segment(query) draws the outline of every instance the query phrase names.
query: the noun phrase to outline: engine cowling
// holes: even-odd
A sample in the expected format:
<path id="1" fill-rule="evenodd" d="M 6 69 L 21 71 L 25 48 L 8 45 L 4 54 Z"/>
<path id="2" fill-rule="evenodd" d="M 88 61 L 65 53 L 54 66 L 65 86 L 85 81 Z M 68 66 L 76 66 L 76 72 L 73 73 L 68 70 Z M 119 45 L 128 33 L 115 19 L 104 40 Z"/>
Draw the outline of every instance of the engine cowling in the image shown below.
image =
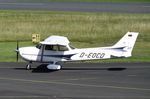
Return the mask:
<path id="1" fill-rule="evenodd" d="M 47 65 L 47 68 L 51 70 L 60 70 L 61 68 L 61 66 L 56 64 L 51 64 Z"/>

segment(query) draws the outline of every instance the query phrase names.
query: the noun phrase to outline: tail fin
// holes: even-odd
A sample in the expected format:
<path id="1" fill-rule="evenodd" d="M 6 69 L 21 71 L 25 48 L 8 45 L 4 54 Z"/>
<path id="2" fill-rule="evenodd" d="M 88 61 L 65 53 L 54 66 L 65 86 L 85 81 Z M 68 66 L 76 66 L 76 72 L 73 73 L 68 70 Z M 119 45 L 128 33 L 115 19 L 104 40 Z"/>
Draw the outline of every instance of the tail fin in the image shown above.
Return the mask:
<path id="1" fill-rule="evenodd" d="M 123 56 L 127 57 L 131 56 L 132 51 L 135 43 L 138 35 L 140 33 L 134 32 L 127 32 L 114 46 L 111 47 L 116 48 L 122 48 L 124 52 L 123 55 Z"/>

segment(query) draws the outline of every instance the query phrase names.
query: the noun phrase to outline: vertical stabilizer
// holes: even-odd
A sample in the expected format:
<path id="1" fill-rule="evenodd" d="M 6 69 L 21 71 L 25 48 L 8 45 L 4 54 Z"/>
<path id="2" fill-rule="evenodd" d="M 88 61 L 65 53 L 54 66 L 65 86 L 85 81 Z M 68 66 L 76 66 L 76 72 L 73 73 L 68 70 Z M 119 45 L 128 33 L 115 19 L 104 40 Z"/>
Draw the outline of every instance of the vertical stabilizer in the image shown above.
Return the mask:
<path id="1" fill-rule="evenodd" d="M 138 35 L 140 33 L 134 32 L 127 32 L 117 43 L 112 47 L 115 48 L 121 48 L 122 47 L 124 52 L 123 56 L 127 57 L 131 56 L 132 51 L 135 43 Z"/>

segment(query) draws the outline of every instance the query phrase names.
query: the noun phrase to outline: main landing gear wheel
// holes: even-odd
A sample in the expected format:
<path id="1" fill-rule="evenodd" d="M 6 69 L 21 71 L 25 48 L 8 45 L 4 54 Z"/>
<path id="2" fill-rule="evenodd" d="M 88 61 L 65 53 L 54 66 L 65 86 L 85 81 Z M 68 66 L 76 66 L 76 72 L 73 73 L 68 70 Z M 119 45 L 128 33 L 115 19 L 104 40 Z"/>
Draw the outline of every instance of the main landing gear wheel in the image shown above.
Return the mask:
<path id="1" fill-rule="evenodd" d="M 31 64 L 27 64 L 29 65 L 26 65 L 26 70 L 31 70 Z"/>

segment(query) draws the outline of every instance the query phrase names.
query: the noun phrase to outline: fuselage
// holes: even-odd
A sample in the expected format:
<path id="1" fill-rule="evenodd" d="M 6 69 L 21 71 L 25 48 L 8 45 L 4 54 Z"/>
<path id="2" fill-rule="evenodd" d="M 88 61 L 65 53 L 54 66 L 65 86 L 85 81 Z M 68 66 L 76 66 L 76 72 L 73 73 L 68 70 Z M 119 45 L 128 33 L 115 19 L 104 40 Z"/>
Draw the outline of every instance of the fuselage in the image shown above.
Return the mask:
<path id="1" fill-rule="evenodd" d="M 47 45 L 42 45 L 42 47 L 41 48 L 33 47 L 27 47 L 19 48 L 19 52 L 21 57 L 25 60 L 27 61 L 38 62 L 44 62 L 61 61 L 70 61 L 87 60 L 104 59 L 109 59 L 114 57 L 112 56 L 122 57 L 123 55 L 123 54 L 122 50 L 113 48 L 111 47 L 106 47 L 90 48 L 76 49 L 76 48 L 74 49 L 68 48 L 68 50 L 62 51 L 57 51 L 45 49 L 45 46 Z"/>

